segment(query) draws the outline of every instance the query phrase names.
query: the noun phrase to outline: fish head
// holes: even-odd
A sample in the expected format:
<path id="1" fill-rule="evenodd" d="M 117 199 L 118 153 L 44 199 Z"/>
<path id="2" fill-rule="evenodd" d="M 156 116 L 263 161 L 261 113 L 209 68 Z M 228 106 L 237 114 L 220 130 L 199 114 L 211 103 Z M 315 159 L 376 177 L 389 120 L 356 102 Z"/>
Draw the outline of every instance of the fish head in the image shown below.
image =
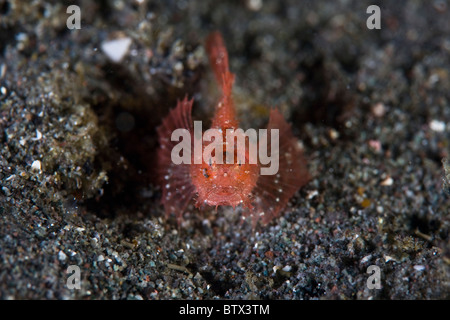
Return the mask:
<path id="1" fill-rule="evenodd" d="M 215 206 L 222 205 L 235 207 L 241 204 L 245 207 L 252 207 L 250 196 L 256 184 L 259 172 L 259 166 L 256 164 L 251 164 L 247 162 L 237 161 L 233 163 L 223 163 L 213 156 L 201 164 L 192 166 L 191 174 L 193 183 L 196 188 L 198 196 L 197 201 L 197 206 L 204 204 Z M 226 153 L 222 159 L 226 159 Z"/>

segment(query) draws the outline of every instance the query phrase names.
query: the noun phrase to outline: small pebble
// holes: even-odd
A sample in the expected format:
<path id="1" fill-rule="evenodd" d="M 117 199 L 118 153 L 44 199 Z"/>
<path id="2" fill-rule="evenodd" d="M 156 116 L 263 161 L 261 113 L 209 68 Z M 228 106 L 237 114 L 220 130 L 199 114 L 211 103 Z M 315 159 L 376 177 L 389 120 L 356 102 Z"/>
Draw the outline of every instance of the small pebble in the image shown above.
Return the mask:
<path id="1" fill-rule="evenodd" d="M 414 266 L 413 268 L 417 271 L 421 271 L 425 270 L 425 266 L 421 265 L 414 265 Z"/>
<path id="2" fill-rule="evenodd" d="M 253 11 L 258 11 L 262 8 L 263 4 L 263 1 L 261 0 L 247 0 L 246 4 L 247 4 L 248 9 L 249 9 Z"/>
<path id="3" fill-rule="evenodd" d="M 445 122 L 436 120 L 432 120 L 429 124 L 431 130 L 438 132 L 442 132 L 445 131 L 446 127 L 446 126 Z"/>
<path id="4" fill-rule="evenodd" d="M 391 177 L 388 177 L 380 183 L 383 186 L 390 186 L 392 185 L 394 181 Z"/>
<path id="5" fill-rule="evenodd" d="M 58 259 L 61 261 L 65 261 L 67 257 L 65 253 L 63 251 L 59 251 L 58 255 Z"/>
<path id="6" fill-rule="evenodd" d="M 292 268 L 292 267 L 288 265 L 286 266 L 281 270 L 285 272 L 290 272 Z"/>
<path id="7" fill-rule="evenodd" d="M 383 117 L 385 115 L 386 111 L 385 105 L 382 103 L 380 102 L 376 104 L 372 107 L 372 113 L 377 117 Z"/>
<path id="8" fill-rule="evenodd" d="M 35 160 L 31 165 L 31 167 L 33 170 L 40 171 L 41 169 L 41 162 L 39 160 Z"/>

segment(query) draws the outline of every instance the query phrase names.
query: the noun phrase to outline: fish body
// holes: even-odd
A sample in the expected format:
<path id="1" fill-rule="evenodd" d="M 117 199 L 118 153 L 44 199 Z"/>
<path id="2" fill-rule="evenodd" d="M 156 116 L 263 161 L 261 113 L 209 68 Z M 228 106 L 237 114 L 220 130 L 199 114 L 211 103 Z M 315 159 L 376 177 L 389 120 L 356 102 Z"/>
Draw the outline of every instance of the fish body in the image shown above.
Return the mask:
<path id="1" fill-rule="evenodd" d="M 213 31 L 206 40 L 206 48 L 216 80 L 222 91 L 222 95 L 216 107 L 211 127 L 222 134 L 222 154 L 212 153 L 196 162 L 193 155 L 190 163 L 175 164 L 171 159 L 171 151 L 177 143 L 171 140 L 172 132 L 177 129 L 187 129 L 190 135 L 189 147 L 194 148 L 195 139 L 200 139 L 194 135 L 191 113 L 193 102 L 186 97 L 167 115 L 158 129 L 160 147 L 158 151 L 158 173 L 162 190 L 162 202 L 167 216 L 174 212 L 180 221 L 189 202 L 194 199 L 196 207 L 204 205 L 211 206 L 241 206 L 245 209 L 243 217 L 251 216 L 254 226 L 259 219 L 265 224 L 277 217 L 295 192 L 309 181 L 310 177 L 307 168 L 305 159 L 290 126 L 277 108 L 271 110 L 267 129 L 269 133 L 274 129 L 278 130 L 279 141 L 276 148 L 269 144 L 267 151 L 278 158 L 279 169 L 275 174 L 265 175 L 261 174 L 262 163 L 258 161 L 251 161 L 250 144 L 255 143 L 244 137 L 245 145 L 235 144 L 231 151 L 227 149 L 227 132 L 231 130 L 236 133 L 236 137 L 243 134 L 239 127 L 232 95 L 234 76 L 229 69 L 228 54 L 221 34 Z M 210 146 L 211 142 L 202 144 L 202 152 Z M 229 162 L 224 159 L 235 160 Z"/>

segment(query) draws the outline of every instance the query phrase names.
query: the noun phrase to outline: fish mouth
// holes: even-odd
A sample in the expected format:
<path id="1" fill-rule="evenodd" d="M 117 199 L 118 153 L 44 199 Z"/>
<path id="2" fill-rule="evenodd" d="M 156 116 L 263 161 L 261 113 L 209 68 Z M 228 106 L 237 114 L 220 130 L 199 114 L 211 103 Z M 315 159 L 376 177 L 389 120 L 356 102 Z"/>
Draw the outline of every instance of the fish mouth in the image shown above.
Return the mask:
<path id="1" fill-rule="evenodd" d="M 212 190 L 207 194 L 206 201 L 209 205 L 226 205 L 235 206 L 243 202 L 239 194 L 235 192 L 236 191 L 232 188 L 228 188 L 219 190 L 216 189 Z"/>

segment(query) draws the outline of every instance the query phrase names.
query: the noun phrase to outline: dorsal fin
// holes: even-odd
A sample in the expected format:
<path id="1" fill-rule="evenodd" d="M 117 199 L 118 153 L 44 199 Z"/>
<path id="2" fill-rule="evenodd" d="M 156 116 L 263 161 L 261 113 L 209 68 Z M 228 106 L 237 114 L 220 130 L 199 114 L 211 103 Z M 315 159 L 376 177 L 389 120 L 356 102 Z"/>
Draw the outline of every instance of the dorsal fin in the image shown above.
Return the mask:
<path id="1" fill-rule="evenodd" d="M 210 63 L 215 75 L 217 83 L 221 86 L 223 95 L 217 107 L 215 116 L 212 122 L 212 127 L 224 128 L 222 127 L 231 128 L 237 128 L 238 124 L 237 123 L 234 104 L 231 97 L 233 82 L 234 84 L 234 75 L 230 72 L 229 67 L 228 54 L 222 36 L 219 32 L 213 32 L 208 37 L 206 41 L 206 49 L 209 56 Z"/>

